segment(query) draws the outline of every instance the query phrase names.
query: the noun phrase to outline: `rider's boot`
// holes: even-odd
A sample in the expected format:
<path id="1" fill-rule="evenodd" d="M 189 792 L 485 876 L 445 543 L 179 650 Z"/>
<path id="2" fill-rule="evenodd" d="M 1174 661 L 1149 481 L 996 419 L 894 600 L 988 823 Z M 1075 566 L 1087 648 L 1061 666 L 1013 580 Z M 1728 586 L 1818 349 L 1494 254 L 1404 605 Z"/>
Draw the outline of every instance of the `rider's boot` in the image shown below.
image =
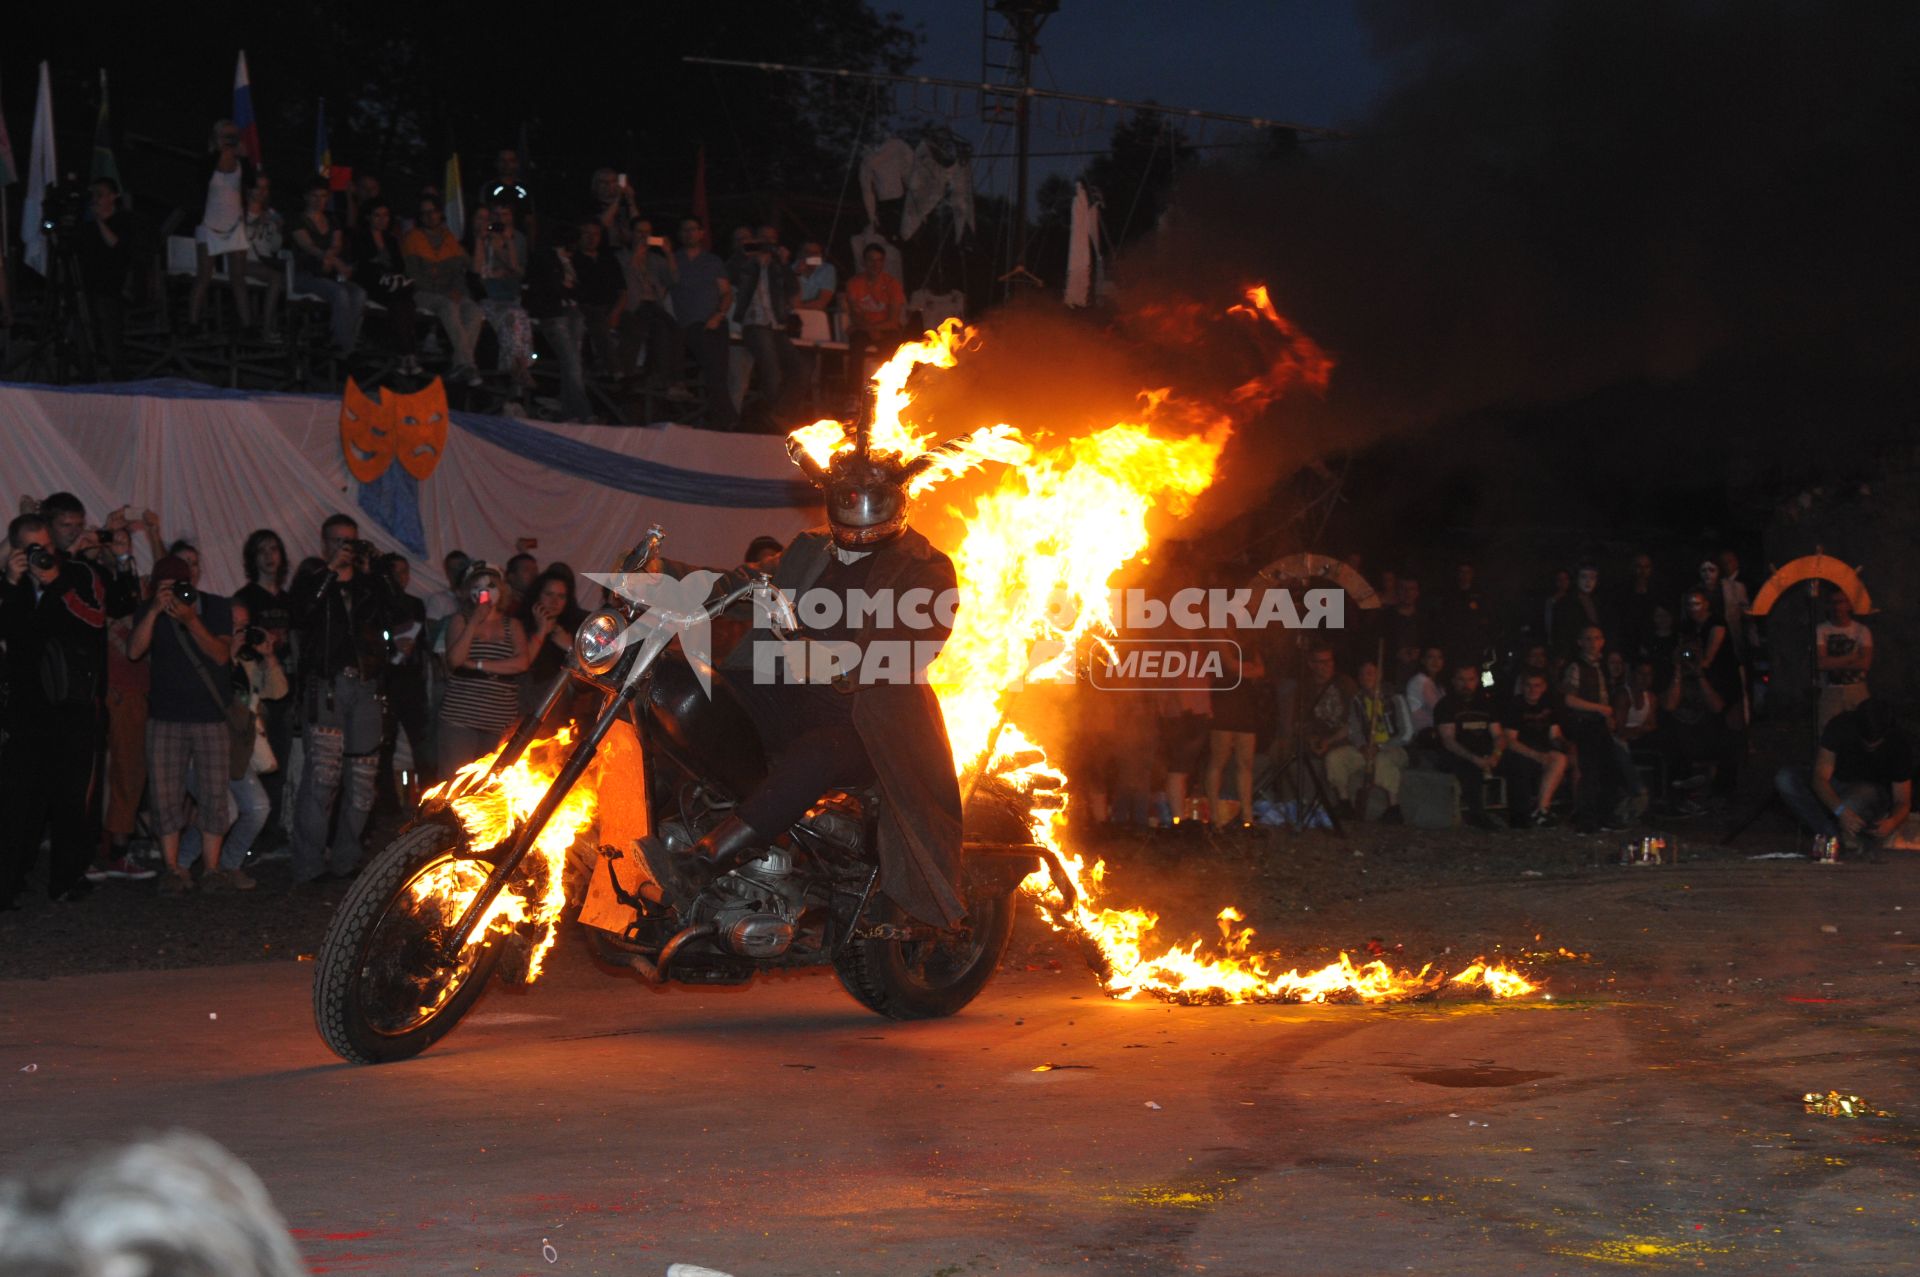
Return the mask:
<path id="1" fill-rule="evenodd" d="M 730 814 L 700 839 L 687 853 L 696 874 L 704 874 L 708 880 L 730 872 L 765 849 L 766 840 L 736 815 Z"/>

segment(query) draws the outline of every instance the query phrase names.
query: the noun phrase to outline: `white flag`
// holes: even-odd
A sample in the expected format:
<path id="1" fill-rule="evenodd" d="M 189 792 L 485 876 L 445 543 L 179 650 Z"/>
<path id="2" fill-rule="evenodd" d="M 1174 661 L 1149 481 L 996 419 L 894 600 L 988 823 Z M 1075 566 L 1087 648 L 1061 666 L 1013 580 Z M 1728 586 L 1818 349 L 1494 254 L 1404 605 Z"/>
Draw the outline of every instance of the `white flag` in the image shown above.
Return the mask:
<path id="1" fill-rule="evenodd" d="M 39 274 L 47 274 L 48 249 L 42 225 L 44 190 L 56 181 L 57 163 L 55 151 L 49 64 L 43 61 L 40 65 L 38 94 L 31 136 L 31 146 L 21 227 L 24 261 Z"/>

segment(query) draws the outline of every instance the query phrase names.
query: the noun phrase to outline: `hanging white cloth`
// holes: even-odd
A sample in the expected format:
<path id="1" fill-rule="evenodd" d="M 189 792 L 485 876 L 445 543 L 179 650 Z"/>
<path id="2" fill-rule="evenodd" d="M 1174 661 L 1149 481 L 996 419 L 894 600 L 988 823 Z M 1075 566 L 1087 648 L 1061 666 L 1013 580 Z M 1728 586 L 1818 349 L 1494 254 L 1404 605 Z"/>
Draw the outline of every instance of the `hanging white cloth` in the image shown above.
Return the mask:
<path id="1" fill-rule="evenodd" d="M 890 137 L 864 155 L 860 167 L 861 189 L 869 224 L 878 224 L 877 203 L 882 200 L 902 199 L 907 195 L 909 182 L 915 163 L 915 151 L 902 138 Z"/>
<path id="2" fill-rule="evenodd" d="M 1085 184 L 1077 182 L 1071 210 L 1068 248 L 1067 271 L 1064 299 L 1069 307 L 1086 307 L 1097 293 L 1096 281 L 1099 265 L 1100 203 L 1090 196 Z"/>
<path id="3" fill-rule="evenodd" d="M 974 214 L 969 161 L 961 157 L 947 157 L 924 141 L 915 150 L 901 217 L 900 236 L 909 240 L 939 206 L 945 204 L 950 208 L 957 241 L 972 226 Z"/>

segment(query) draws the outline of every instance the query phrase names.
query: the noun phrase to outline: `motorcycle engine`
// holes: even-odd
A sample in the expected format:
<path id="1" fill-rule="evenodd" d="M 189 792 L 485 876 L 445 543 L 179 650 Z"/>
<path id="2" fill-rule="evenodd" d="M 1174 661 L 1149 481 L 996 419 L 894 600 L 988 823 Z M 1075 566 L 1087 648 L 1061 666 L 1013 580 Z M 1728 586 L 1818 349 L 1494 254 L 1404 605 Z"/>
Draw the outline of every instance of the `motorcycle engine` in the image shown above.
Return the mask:
<path id="1" fill-rule="evenodd" d="M 705 895 L 695 920 L 713 925 L 716 944 L 725 951 L 739 957 L 762 960 L 780 957 L 791 947 L 798 930 L 798 920 L 811 904 L 803 875 L 795 874 L 792 852 L 775 846 L 761 856 L 715 882 Z"/>

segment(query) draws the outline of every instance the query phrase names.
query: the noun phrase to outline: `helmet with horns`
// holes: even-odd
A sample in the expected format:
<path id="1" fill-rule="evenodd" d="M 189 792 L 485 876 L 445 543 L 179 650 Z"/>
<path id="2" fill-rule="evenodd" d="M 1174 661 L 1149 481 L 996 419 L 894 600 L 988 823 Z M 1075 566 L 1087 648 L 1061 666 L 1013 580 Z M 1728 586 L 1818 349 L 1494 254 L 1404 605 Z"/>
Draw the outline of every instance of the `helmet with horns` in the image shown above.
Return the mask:
<path id="1" fill-rule="evenodd" d="M 907 461 L 895 454 L 874 451 L 871 445 L 871 428 L 877 404 L 874 390 L 867 388 L 854 426 L 852 448 L 838 450 L 824 468 L 796 440 L 788 438 L 788 453 L 807 476 L 824 493 L 831 533 L 837 545 L 850 550 L 868 550 L 895 538 L 905 529 L 911 480 L 935 462 L 938 448 Z"/>

